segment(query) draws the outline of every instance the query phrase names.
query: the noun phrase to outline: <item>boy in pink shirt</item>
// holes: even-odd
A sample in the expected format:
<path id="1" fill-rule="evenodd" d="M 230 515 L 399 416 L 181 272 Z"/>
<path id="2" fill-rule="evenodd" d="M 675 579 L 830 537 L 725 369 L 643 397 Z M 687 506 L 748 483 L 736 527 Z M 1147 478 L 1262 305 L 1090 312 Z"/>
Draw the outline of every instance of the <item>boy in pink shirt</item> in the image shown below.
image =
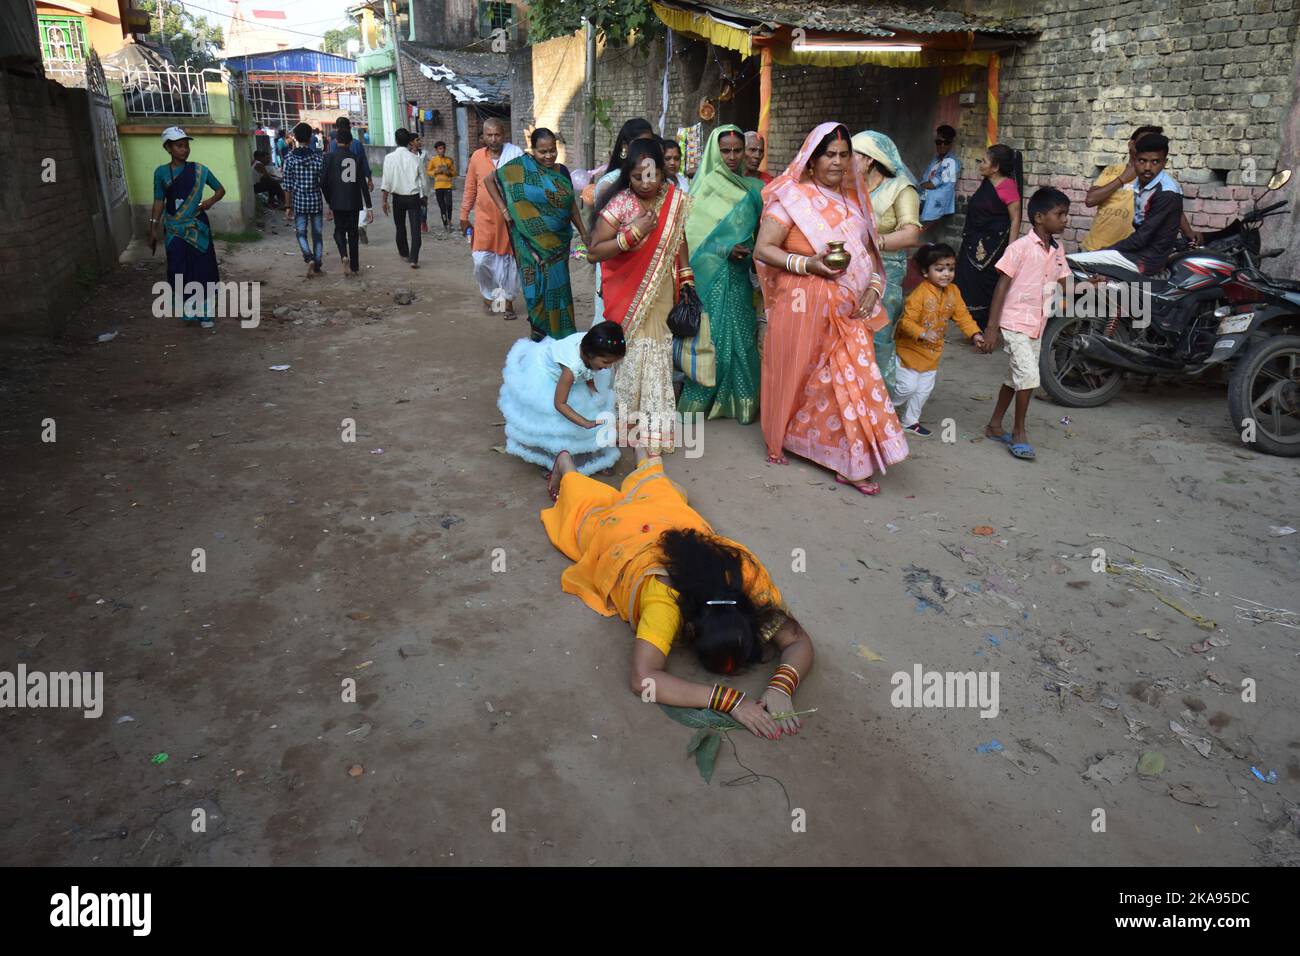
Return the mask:
<path id="1" fill-rule="evenodd" d="M 1033 390 L 1038 387 L 1041 336 L 1046 324 L 1048 304 L 1055 298 L 1056 288 L 1071 274 L 1061 246 L 1055 239 L 1066 227 L 1069 211 L 1069 198 L 1057 189 L 1043 186 L 1030 199 L 1027 212 L 1033 230 L 1009 245 L 995 266 L 1001 274 L 992 299 L 983 350 L 990 353 L 1002 337 L 1011 362 L 1008 376 L 1001 388 L 991 418 L 985 430 L 986 436 L 1006 444 L 1014 457 L 1032 461 L 1037 454 L 1026 438 L 1025 419 Z M 1015 405 L 1013 432 L 1003 432 L 1003 420 L 1014 397 Z"/>

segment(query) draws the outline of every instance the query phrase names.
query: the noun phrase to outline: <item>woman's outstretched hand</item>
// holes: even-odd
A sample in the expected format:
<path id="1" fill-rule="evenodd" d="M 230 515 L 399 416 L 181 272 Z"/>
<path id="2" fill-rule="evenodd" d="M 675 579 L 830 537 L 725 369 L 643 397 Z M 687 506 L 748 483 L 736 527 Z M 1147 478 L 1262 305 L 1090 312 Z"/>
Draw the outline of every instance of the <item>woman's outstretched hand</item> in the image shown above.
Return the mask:
<path id="1" fill-rule="evenodd" d="M 746 698 L 731 712 L 731 716 L 757 736 L 773 739 L 777 739 L 780 729 L 762 705 Z"/>
<path id="2" fill-rule="evenodd" d="M 790 712 L 795 709 L 791 698 L 783 692 L 769 687 L 761 698 L 760 705 L 770 714 Z M 796 717 L 791 717 L 780 720 L 773 720 L 779 731 L 784 735 L 795 735 L 801 728 L 801 721 Z"/>

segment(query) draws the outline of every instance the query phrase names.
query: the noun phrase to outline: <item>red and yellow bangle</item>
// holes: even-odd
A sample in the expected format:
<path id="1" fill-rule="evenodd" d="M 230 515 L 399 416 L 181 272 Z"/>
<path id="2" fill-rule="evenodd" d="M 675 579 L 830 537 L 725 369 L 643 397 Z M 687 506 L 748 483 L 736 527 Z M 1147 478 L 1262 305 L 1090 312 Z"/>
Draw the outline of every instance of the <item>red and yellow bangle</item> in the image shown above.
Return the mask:
<path id="1" fill-rule="evenodd" d="M 722 684 L 714 684 L 709 704 L 709 709 L 729 714 L 741 703 L 745 696 L 743 692 L 727 687 Z"/>
<path id="2" fill-rule="evenodd" d="M 679 282 L 694 282 L 695 277 L 692 268 L 688 266 L 677 269 L 676 276 Z"/>
<path id="3" fill-rule="evenodd" d="M 786 664 L 782 664 L 777 669 L 768 683 L 768 687 L 779 691 L 792 698 L 800 680 L 799 674 L 793 666 Z"/>
<path id="4" fill-rule="evenodd" d="M 629 225 L 620 230 L 616 236 L 617 243 L 620 249 L 625 252 L 629 251 L 637 245 L 643 238 L 642 234 L 633 226 Z"/>

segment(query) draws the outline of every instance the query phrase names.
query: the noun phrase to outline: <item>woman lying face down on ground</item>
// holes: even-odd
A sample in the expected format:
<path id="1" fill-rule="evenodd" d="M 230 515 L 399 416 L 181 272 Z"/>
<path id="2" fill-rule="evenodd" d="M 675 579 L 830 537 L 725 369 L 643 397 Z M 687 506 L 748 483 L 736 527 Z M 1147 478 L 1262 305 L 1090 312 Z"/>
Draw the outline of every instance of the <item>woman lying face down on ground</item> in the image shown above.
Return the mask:
<path id="1" fill-rule="evenodd" d="M 686 494 L 665 475 L 662 460 L 637 447 L 638 466 L 617 489 L 579 473 L 568 451 L 558 454 L 548 482 L 555 504 L 540 514 L 551 542 L 575 563 L 564 572 L 561 587 L 604 616 L 621 616 L 636 632 L 629 677 L 632 691 L 664 705 L 714 709 L 728 714 L 758 736 L 774 739 L 800 731 L 798 717 L 775 719 L 772 715 L 794 711 L 793 696 L 799 683 L 810 672 L 814 655 L 811 638 L 785 609 L 781 595 L 760 562 L 744 547 L 718 535 L 687 503 Z M 727 677 L 763 660 L 767 644 L 779 655 L 777 667 L 761 696 L 746 694 L 723 683 L 703 684 L 670 675 L 664 670 L 668 654 L 675 642 L 688 643 L 707 671 Z"/>

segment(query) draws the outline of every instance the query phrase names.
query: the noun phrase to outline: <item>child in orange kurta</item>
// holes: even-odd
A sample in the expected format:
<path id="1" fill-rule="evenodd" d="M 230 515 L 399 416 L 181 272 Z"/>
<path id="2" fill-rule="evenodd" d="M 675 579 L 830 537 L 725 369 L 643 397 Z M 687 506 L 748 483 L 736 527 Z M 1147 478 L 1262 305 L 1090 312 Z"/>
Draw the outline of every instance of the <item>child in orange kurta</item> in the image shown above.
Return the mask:
<path id="1" fill-rule="evenodd" d="M 494 311 L 504 311 L 507 319 L 514 319 L 513 300 L 518 287 L 516 263 L 512 248 L 507 221 L 482 184 L 485 177 L 494 175 L 500 166 L 521 155 L 521 150 L 513 144 L 505 142 L 504 127 L 497 121 L 489 120 L 484 124 L 483 137 L 487 144 L 473 153 L 467 166 L 460 224 L 461 232 L 468 230 L 470 214 L 474 214 L 472 245 L 474 274 L 488 310 L 493 312 L 495 303 L 500 302 Z"/>
<path id="2" fill-rule="evenodd" d="M 962 332 L 978 346 L 983 344 L 983 336 L 966 306 L 959 290 L 953 282 L 956 268 L 956 253 L 946 244 L 925 245 L 916 253 L 915 260 L 924 279 L 907 298 L 903 314 L 895 329 L 895 349 L 898 360 L 896 387 L 900 421 L 905 431 L 920 437 L 928 437 L 933 432 L 919 423 L 920 412 L 934 388 L 948 320 L 955 321 Z"/>

